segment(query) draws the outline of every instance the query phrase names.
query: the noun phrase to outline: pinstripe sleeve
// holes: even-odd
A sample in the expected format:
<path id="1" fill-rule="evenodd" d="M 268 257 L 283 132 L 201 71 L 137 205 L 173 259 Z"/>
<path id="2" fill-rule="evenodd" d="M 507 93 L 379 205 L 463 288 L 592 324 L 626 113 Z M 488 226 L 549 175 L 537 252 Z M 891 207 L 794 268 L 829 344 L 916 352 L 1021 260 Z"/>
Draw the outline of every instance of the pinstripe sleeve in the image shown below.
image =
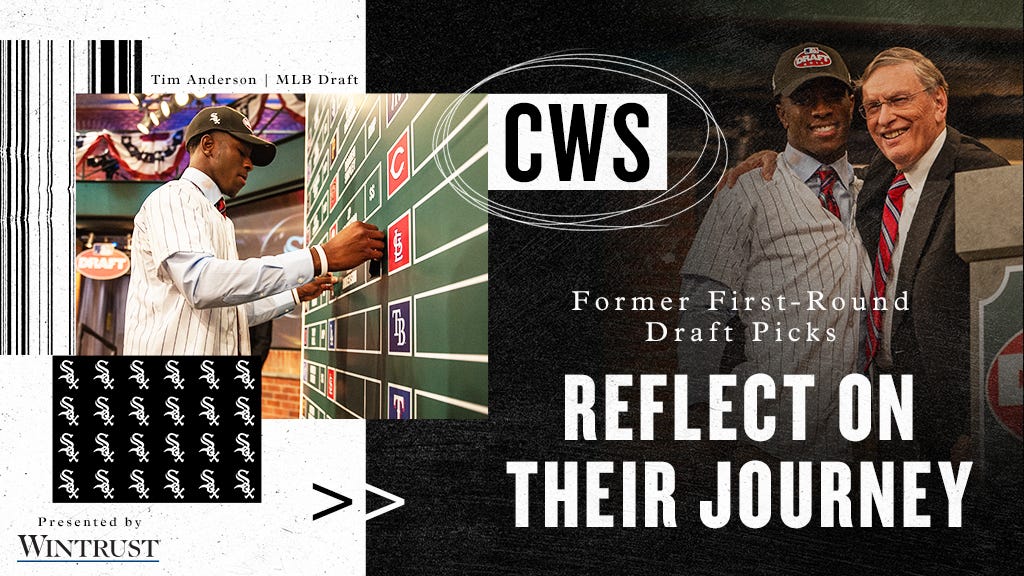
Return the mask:
<path id="1" fill-rule="evenodd" d="M 158 266 L 169 256 L 177 252 L 187 252 L 215 254 L 214 241 L 201 211 L 209 207 L 196 203 L 190 195 L 181 194 L 179 185 L 167 185 L 154 192 L 146 202 L 139 215 L 148 233 L 149 244 L 154 261 Z"/>
<path id="2" fill-rule="evenodd" d="M 708 278 L 736 290 L 742 289 L 748 269 L 752 239 L 755 232 L 753 224 L 755 213 L 746 190 L 739 185 L 731 189 L 723 190 L 714 200 L 697 233 L 683 266 L 683 274 Z"/>

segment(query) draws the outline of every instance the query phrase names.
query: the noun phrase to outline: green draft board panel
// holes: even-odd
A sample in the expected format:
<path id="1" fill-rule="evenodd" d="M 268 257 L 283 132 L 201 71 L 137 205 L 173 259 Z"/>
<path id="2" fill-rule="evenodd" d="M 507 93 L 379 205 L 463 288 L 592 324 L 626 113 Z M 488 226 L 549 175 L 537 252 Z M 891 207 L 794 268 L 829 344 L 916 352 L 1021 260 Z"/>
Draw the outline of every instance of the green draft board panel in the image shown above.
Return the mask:
<path id="1" fill-rule="evenodd" d="M 459 102 L 457 95 L 419 94 L 372 94 L 368 95 L 310 95 L 307 104 L 305 226 L 307 244 L 324 242 L 353 220 L 367 221 L 388 232 L 386 255 L 378 265 L 367 263 L 340 275 L 342 279 L 332 290 L 303 305 L 302 416 L 308 418 L 466 419 L 487 417 L 487 359 L 488 229 L 486 212 L 463 199 L 452 185 L 469 188 L 487 198 L 487 120 L 485 96 L 472 95 Z"/>

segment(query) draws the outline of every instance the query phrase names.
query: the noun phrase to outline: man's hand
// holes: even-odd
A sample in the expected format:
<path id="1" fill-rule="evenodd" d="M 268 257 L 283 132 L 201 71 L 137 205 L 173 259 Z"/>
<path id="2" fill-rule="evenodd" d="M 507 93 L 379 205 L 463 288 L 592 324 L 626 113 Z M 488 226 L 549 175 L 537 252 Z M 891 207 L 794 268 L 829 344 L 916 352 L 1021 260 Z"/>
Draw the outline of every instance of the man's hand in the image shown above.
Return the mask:
<path id="1" fill-rule="evenodd" d="M 340 281 L 331 274 L 327 274 L 316 277 L 310 282 L 296 288 L 296 292 L 299 298 L 300 302 L 307 302 L 313 300 L 332 287 L 336 283 Z"/>
<path id="2" fill-rule="evenodd" d="M 349 270 L 370 259 L 378 259 L 383 257 L 385 246 L 385 234 L 372 224 L 356 221 L 348 225 L 332 238 L 325 243 L 321 245 L 327 257 L 329 271 Z M 321 269 L 317 266 L 315 270 Z"/>
<path id="3" fill-rule="evenodd" d="M 736 166 L 726 172 L 716 191 L 716 194 L 725 187 L 732 188 L 736 183 L 740 176 L 755 169 L 760 168 L 762 178 L 766 181 L 770 180 L 774 175 L 777 165 L 777 160 L 778 154 L 770 150 L 762 150 L 753 154 Z"/>

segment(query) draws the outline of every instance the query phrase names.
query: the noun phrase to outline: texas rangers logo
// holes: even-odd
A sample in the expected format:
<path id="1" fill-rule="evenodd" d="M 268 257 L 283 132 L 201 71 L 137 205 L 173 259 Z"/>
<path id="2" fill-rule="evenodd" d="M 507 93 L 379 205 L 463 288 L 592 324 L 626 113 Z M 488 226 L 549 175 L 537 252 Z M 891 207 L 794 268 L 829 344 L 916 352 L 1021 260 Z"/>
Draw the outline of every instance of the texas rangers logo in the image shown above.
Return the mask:
<path id="1" fill-rule="evenodd" d="M 79 418 L 72 403 L 73 399 L 68 396 L 63 396 L 60 402 L 60 406 L 65 409 L 57 415 L 65 418 L 70 426 L 77 426 Z"/>
<path id="2" fill-rule="evenodd" d="M 64 447 L 58 450 L 59 453 L 64 453 L 70 463 L 77 463 L 79 453 L 76 449 L 73 440 L 74 435 L 69 432 L 65 432 L 61 436 L 59 441 Z"/>
<path id="3" fill-rule="evenodd" d="M 180 390 L 183 389 L 183 379 L 178 368 L 178 360 L 170 360 L 166 363 L 165 367 L 168 373 L 163 379 L 170 379 L 174 389 Z"/>
<path id="4" fill-rule="evenodd" d="M 796 55 L 793 63 L 795 68 L 809 68 L 826 67 L 831 65 L 832 61 L 829 55 L 824 51 L 817 47 L 805 47 L 802 52 Z"/>
<path id="5" fill-rule="evenodd" d="M 203 373 L 200 379 L 208 383 L 210 390 L 219 390 L 219 380 L 216 375 L 213 366 L 213 360 L 205 360 L 201 363 L 200 367 Z"/>
<path id="6" fill-rule="evenodd" d="M 72 470 L 65 469 L 60 472 L 60 478 L 63 482 L 57 489 L 63 490 L 67 493 L 69 499 L 77 499 L 78 497 L 79 490 L 75 485 Z"/>
<path id="7" fill-rule="evenodd" d="M 145 411 L 145 406 L 142 404 L 143 398 L 139 396 L 134 396 L 130 402 L 131 407 L 135 409 L 129 415 L 137 419 L 140 426 L 148 426 L 149 418 Z"/>
<path id="8" fill-rule="evenodd" d="M 129 376 L 129 380 L 135 381 L 138 385 L 139 390 L 148 390 L 149 379 L 147 378 L 143 369 L 143 361 L 139 359 L 131 361 L 130 368 L 133 374 Z"/>
<path id="9" fill-rule="evenodd" d="M 248 439 L 249 435 L 244 432 L 237 434 L 235 439 L 236 443 L 239 447 L 234 450 L 234 452 L 239 452 L 243 460 L 250 463 L 254 461 L 254 453 L 251 448 L 251 445 Z"/>
<path id="10" fill-rule="evenodd" d="M 205 453 L 211 463 L 215 463 L 219 462 L 219 451 L 216 450 L 213 433 L 207 432 L 201 436 L 201 442 L 205 448 L 200 449 L 200 452 Z"/>
<path id="11" fill-rule="evenodd" d="M 164 488 L 169 489 L 172 493 L 175 499 L 184 499 L 184 490 L 178 477 L 178 471 L 174 469 L 170 469 L 165 475 L 165 479 L 170 483 L 164 486 Z"/>
<path id="12" fill-rule="evenodd" d="M 130 438 L 130 441 L 133 446 L 129 451 L 131 453 L 135 453 L 140 463 L 148 463 L 148 457 L 149 453 L 146 449 L 144 441 L 144 435 L 140 432 L 134 432 Z"/>
<path id="13" fill-rule="evenodd" d="M 110 483 L 108 476 L 109 472 L 104 469 L 99 469 L 94 476 L 98 483 L 93 487 L 102 492 L 104 499 L 114 499 L 114 491 Z"/>
<path id="14" fill-rule="evenodd" d="M 109 370 L 107 360 L 98 360 L 95 366 L 98 373 L 93 379 L 99 379 L 103 385 L 103 389 L 112 391 L 114 382 Z"/>
<path id="15" fill-rule="evenodd" d="M 219 490 L 216 486 L 213 470 L 208 469 L 204 469 L 201 474 L 201 478 L 204 482 L 199 488 L 206 491 L 211 499 L 219 499 Z"/>
<path id="16" fill-rule="evenodd" d="M 219 417 L 216 413 L 215 405 L 213 404 L 214 400 L 211 396 L 204 396 L 201 402 L 201 406 L 205 409 L 200 414 L 200 416 L 206 417 L 211 426 L 218 426 Z"/>
<path id="17" fill-rule="evenodd" d="M 184 452 L 181 448 L 178 434 L 171 432 L 165 437 L 165 441 L 168 446 L 163 452 L 170 452 L 172 457 L 175 462 L 183 462 L 184 456 Z"/>
<path id="18" fill-rule="evenodd" d="M 164 415 L 170 416 L 175 426 L 183 426 L 184 416 L 182 413 L 178 404 L 178 398 L 170 395 L 165 402 L 165 404 L 170 410 L 164 413 Z"/>
<path id="19" fill-rule="evenodd" d="M 253 389 L 254 380 L 251 376 L 247 360 L 240 360 L 236 365 L 236 369 L 238 372 L 234 379 L 241 380 L 244 389 L 249 390 Z"/>
<path id="20" fill-rule="evenodd" d="M 108 434 L 101 432 L 96 435 L 95 440 L 98 447 L 92 452 L 99 452 L 105 462 L 110 463 L 115 459 L 113 458 L 114 452 L 111 448 L 108 438 Z"/>
<path id="21" fill-rule="evenodd" d="M 110 410 L 108 403 L 107 405 L 108 398 L 104 396 L 100 396 L 95 401 L 95 405 L 99 410 L 93 414 L 98 416 L 102 419 L 105 426 L 114 426 L 114 417 Z"/>
<path id="22" fill-rule="evenodd" d="M 148 499 L 149 489 L 146 487 L 143 475 L 143 471 L 138 469 L 133 469 L 130 475 L 130 478 L 133 482 L 130 488 L 138 493 L 140 499 Z"/>
<path id="23" fill-rule="evenodd" d="M 70 390 L 77 390 L 79 381 L 73 369 L 74 365 L 70 359 L 64 359 L 59 366 L 62 373 L 58 378 L 59 379 L 65 381 Z"/>
<path id="24" fill-rule="evenodd" d="M 240 469 L 236 474 L 234 478 L 241 483 L 234 486 L 234 488 L 239 489 L 243 492 L 245 499 L 254 499 L 254 491 L 251 485 L 251 483 L 248 477 L 248 470 L 244 469 Z"/>
<path id="25" fill-rule="evenodd" d="M 254 418 L 248 403 L 248 397 L 244 396 L 239 396 L 235 404 L 240 410 L 235 412 L 234 415 L 240 416 L 245 424 L 243 425 L 250 427 L 254 425 Z"/>

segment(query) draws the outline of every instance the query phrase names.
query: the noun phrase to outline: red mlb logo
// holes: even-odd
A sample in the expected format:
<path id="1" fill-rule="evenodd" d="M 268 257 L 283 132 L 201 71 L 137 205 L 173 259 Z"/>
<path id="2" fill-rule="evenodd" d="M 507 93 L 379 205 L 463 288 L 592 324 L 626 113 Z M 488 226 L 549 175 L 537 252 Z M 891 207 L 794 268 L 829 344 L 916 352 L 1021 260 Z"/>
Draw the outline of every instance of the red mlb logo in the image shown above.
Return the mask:
<path id="1" fill-rule="evenodd" d="M 332 210 L 337 202 L 338 177 L 336 174 L 332 180 L 329 188 L 330 194 L 330 207 Z"/>
<path id="2" fill-rule="evenodd" d="M 402 134 L 389 150 L 387 156 L 388 190 L 388 195 L 389 199 L 409 178 L 410 174 L 410 157 L 408 145 L 408 130 L 404 130 Z"/>
<path id="3" fill-rule="evenodd" d="M 412 246 L 410 230 L 410 214 L 408 211 L 399 218 L 388 227 L 388 250 L 389 254 L 388 273 L 392 274 L 411 264 L 411 256 Z"/>
<path id="4" fill-rule="evenodd" d="M 327 389 L 327 395 L 331 400 L 335 400 L 335 370 L 328 368 Z"/>

